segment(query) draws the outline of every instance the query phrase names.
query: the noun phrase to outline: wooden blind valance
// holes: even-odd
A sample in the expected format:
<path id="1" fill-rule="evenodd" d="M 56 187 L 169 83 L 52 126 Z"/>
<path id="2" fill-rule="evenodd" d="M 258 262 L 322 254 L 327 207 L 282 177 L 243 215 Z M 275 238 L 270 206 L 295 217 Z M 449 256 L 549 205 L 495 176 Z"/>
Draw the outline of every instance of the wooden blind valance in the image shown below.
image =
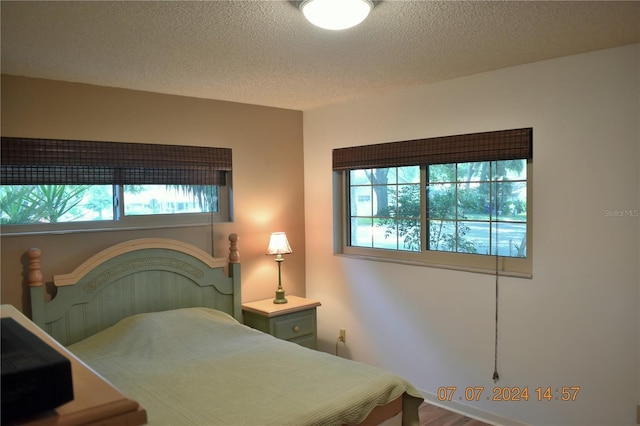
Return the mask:
<path id="1" fill-rule="evenodd" d="M 2 137 L 0 148 L 0 182 L 5 185 L 52 184 L 172 184 L 195 185 L 226 185 L 226 172 L 231 171 L 232 161 L 232 149 L 188 146 L 88 141 L 37 139 Z"/>
<path id="2" fill-rule="evenodd" d="M 421 139 L 335 149 L 333 149 L 333 170 L 345 170 L 354 169 L 395 167 L 415 165 L 502 160 L 513 159 L 527 159 L 532 158 L 532 128 L 516 129 Z"/>

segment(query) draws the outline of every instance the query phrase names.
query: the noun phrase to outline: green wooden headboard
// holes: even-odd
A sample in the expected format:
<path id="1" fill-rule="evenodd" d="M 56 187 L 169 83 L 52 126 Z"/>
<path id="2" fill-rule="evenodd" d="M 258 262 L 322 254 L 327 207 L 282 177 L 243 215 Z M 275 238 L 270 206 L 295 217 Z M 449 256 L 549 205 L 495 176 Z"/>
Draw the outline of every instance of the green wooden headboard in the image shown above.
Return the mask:
<path id="1" fill-rule="evenodd" d="M 58 292 L 51 301 L 45 301 L 45 290 L 40 265 L 40 249 L 30 249 L 27 253 L 29 260 L 28 279 L 31 295 L 32 320 L 45 331 L 65 346 L 72 344 L 102 330 L 131 315 L 190 307 L 207 307 L 227 312 L 242 323 L 240 265 L 239 261 L 236 234 L 230 234 L 230 258 L 214 258 L 202 250 L 186 243 L 174 240 L 153 238 L 138 239 L 118 244 L 102 251 L 88 259 L 70 273 L 52 277 Z"/>

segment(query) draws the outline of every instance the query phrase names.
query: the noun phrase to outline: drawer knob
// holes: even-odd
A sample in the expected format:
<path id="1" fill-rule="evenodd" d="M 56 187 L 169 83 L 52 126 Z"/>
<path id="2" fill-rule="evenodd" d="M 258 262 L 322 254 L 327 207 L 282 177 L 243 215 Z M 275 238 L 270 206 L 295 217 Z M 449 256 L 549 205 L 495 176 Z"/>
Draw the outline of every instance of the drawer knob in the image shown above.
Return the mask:
<path id="1" fill-rule="evenodd" d="M 296 326 L 292 326 L 294 327 L 292 328 L 295 333 L 299 332 L 300 328 L 298 325 L 294 325 Z"/>

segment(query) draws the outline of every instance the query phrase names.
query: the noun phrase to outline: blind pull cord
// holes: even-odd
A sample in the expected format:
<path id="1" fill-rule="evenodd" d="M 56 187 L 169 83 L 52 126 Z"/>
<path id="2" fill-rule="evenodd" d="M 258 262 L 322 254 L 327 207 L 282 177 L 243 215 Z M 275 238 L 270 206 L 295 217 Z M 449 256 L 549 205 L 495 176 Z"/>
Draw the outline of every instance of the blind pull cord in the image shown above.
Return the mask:
<path id="1" fill-rule="evenodd" d="M 494 366 L 493 379 L 495 384 L 499 379 L 499 375 L 497 370 L 498 348 L 498 313 L 499 287 L 498 282 L 499 278 L 498 269 L 498 257 L 496 254 L 496 270 L 495 293 L 495 334 L 494 357 Z"/>
<path id="2" fill-rule="evenodd" d="M 494 358 L 494 370 L 492 378 L 495 383 L 499 381 L 499 376 L 497 367 L 498 355 L 498 318 L 499 296 L 499 260 L 498 231 L 498 220 L 496 220 L 496 254 L 495 258 L 496 262 L 495 269 L 495 323 Z M 498 219 L 498 196 L 497 184 L 496 187 L 496 219 Z"/>

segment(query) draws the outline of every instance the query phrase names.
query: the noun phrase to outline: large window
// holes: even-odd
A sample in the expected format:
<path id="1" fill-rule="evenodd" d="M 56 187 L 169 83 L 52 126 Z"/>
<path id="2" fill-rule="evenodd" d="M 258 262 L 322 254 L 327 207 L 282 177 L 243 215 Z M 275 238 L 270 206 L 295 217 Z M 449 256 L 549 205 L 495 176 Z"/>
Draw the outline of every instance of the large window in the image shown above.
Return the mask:
<path id="1" fill-rule="evenodd" d="M 339 253 L 372 258 L 495 273 L 497 267 L 502 273 L 520 276 L 531 276 L 531 225 L 529 220 L 531 207 L 531 128 L 506 131 L 384 144 L 334 150 L 334 169 L 337 177 L 336 248 Z M 384 165 L 388 167 L 357 167 L 363 164 Z"/>
<path id="2" fill-rule="evenodd" d="M 3 137 L 1 149 L 0 221 L 3 233 L 127 227 L 172 226 L 226 221 L 230 220 L 230 201 L 228 180 L 231 170 L 231 149 L 220 148 L 80 141 L 9 138 Z"/>

